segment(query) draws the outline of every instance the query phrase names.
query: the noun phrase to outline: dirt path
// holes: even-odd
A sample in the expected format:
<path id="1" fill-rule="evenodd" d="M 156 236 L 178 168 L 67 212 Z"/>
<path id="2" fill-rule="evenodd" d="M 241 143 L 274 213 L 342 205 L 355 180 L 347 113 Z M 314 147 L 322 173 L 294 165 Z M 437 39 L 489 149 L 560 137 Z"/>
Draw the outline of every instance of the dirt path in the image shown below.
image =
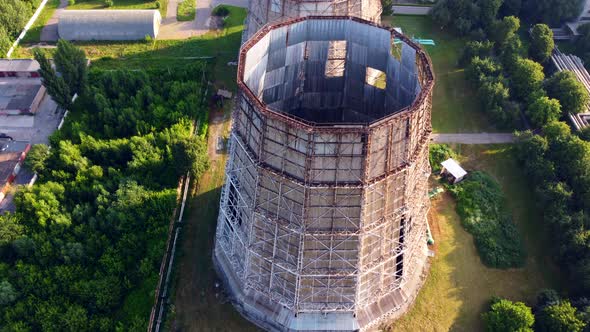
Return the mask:
<path id="1" fill-rule="evenodd" d="M 230 303 L 225 300 L 221 287 L 215 287 L 218 280 L 212 265 L 212 251 L 219 207 L 220 192 L 224 179 L 225 164 L 227 159 L 226 152 L 218 152 L 216 148 L 217 144 L 217 137 L 226 135 L 230 126 L 230 115 L 229 108 L 225 111 L 211 111 L 210 116 L 208 138 L 208 154 L 212 165 L 199 181 L 198 187 L 191 196 L 182 233 L 182 241 L 175 270 L 176 277 L 173 296 L 175 316 L 171 319 L 172 323 L 169 331 L 256 331 L 257 329 L 247 322 L 238 314 Z"/>
<path id="2" fill-rule="evenodd" d="M 55 11 L 53 15 L 48 21 L 41 31 L 40 40 L 42 42 L 52 42 L 58 40 L 58 18 L 62 11 L 66 8 L 68 4 L 68 0 L 60 0 L 60 3 L 58 7 Z"/>

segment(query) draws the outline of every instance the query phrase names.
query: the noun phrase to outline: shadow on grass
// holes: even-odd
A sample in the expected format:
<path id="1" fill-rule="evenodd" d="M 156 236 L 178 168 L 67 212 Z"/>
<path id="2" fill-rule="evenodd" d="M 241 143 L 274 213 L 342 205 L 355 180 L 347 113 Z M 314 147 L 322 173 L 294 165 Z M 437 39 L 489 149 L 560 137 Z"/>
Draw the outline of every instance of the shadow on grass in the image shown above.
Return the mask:
<path id="1" fill-rule="evenodd" d="M 175 268 L 175 278 L 173 295 L 175 306 L 175 315 L 168 323 L 171 330 L 178 330 L 187 331 L 191 330 L 208 331 L 257 331 L 256 327 L 241 317 L 224 295 L 221 287 L 214 287 L 218 279 L 212 264 L 212 253 L 218 213 L 221 188 L 218 186 L 208 191 L 200 193 L 191 198 L 182 232 L 181 246 L 177 256 L 177 264 Z"/>

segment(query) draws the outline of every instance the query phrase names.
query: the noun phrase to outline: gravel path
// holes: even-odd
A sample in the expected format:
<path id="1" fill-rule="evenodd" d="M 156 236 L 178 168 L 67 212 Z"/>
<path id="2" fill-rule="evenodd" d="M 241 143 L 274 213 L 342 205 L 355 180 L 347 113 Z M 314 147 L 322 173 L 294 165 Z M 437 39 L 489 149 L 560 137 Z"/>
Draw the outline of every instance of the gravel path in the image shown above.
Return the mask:
<path id="1" fill-rule="evenodd" d="M 431 134 L 431 140 L 436 143 L 449 143 L 472 144 L 501 144 L 514 143 L 515 139 L 514 135 L 510 133 L 472 133 L 468 134 Z"/>
<path id="2" fill-rule="evenodd" d="M 396 5 L 392 6 L 394 13 L 394 14 L 411 15 L 428 15 L 431 9 L 431 7 L 425 6 L 394 6 Z"/>

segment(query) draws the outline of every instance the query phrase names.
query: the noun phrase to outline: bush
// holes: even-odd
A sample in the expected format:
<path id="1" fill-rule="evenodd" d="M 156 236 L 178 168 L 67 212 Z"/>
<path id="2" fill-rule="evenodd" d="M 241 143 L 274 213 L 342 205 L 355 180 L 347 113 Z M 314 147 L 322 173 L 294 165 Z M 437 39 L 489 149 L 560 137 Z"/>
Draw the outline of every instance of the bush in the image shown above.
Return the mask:
<path id="1" fill-rule="evenodd" d="M 113 0 L 105 0 L 105 7 L 112 7 L 114 4 Z"/>
<path id="2" fill-rule="evenodd" d="M 212 11 L 212 15 L 215 16 L 224 17 L 229 15 L 230 11 L 228 7 L 221 5 L 219 6 L 218 6 Z"/>
<path id="3" fill-rule="evenodd" d="M 507 331 L 532 332 L 532 326 L 535 320 L 531 308 L 520 302 L 513 302 L 503 299 L 493 301 L 489 311 L 483 314 L 482 317 L 485 323 L 487 331 L 493 332 L 500 331 Z"/>
<path id="4" fill-rule="evenodd" d="M 156 1 L 155 4 L 155 9 L 158 9 L 162 7 L 162 5 L 160 1 Z"/>
<path id="5" fill-rule="evenodd" d="M 441 168 L 441 163 L 446 160 L 450 158 L 457 158 L 456 153 L 448 145 L 444 144 L 431 144 L 429 147 L 429 160 L 433 173 L 440 172 Z"/>
<path id="6" fill-rule="evenodd" d="M 76 1 L 74 0 L 68 0 L 68 5 L 71 6 L 75 5 L 76 3 Z"/>
<path id="7" fill-rule="evenodd" d="M 496 268 L 505 268 L 518 267 L 524 264 L 525 255 L 521 237 L 518 230 L 513 222 L 505 203 L 505 199 L 500 186 L 497 181 L 484 172 L 476 171 L 470 174 L 467 179 L 450 189 L 457 200 L 457 211 L 461 218 L 463 227 L 474 236 L 475 243 L 483 263 L 488 266 Z"/>

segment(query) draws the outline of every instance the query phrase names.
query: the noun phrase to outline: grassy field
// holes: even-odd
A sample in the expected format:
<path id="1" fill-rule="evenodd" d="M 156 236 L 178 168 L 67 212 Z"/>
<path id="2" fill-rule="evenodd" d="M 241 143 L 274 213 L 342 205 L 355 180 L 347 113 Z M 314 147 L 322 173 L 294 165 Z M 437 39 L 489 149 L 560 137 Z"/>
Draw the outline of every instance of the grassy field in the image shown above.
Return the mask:
<path id="1" fill-rule="evenodd" d="M 195 0 L 184 0 L 179 4 L 177 8 L 177 12 L 176 16 L 178 21 L 191 21 L 195 19 L 196 10 L 195 6 L 196 8 Z"/>
<path id="2" fill-rule="evenodd" d="M 67 5 L 67 9 L 73 10 L 92 9 L 156 9 L 156 1 L 134 0 L 113 0 L 113 6 L 107 8 L 104 0 L 76 0 L 74 5 Z"/>
<path id="3" fill-rule="evenodd" d="M 433 260 L 428 278 L 418 297 L 414 306 L 407 315 L 387 328 L 388 331 L 475 331 L 484 329 L 479 315 L 485 308 L 491 296 L 495 295 L 526 302 L 530 305 L 541 288 L 559 286 L 558 271 L 551 262 L 547 244 L 548 234 L 543 233 L 543 227 L 538 226 L 541 216 L 536 212 L 535 203 L 523 174 L 518 167 L 510 147 L 501 145 L 491 146 L 472 146 L 463 145 L 454 147 L 462 154 L 461 160 L 468 170 L 478 169 L 486 171 L 497 179 L 505 192 L 509 206 L 513 213 L 514 219 L 524 238 L 528 255 L 525 267 L 520 269 L 499 270 L 485 267 L 481 262 L 473 241 L 473 237 L 462 228 L 459 218 L 455 211 L 455 204 L 450 194 L 446 193 L 434 200 L 429 218 L 436 241 L 436 255 Z"/>
<path id="4" fill-rule="evenodd" d="M 40 41 L 41 31 L 48 21 L 53 15 L 55 11 L 58 7 L 60 3 L 60 0 L 49 0 L 46 4 L 41 13 L 37 18 L 31 28 L 30 28 L 21 43 L 36 43 Z"/>
<path id="5" fill-rule="evenodd" d="M 485 113 L 481 109 L 476 97 L 476 92 L 465 79 L 464 71 L 456 66 L 465 42 L 444 31 L 434 24 L 429 17 L 396 15 L 392 17 L 383 17 L 382 22 L 395 27 L 401 27 L 406 35 L 418 38 L 433 39 L 437 46 L 425 46 L 432 59 L 436 77 L 436 82 L 433 100 L 432 123 L 434 132 L 445 133 L 476 132 L 490 132 L 497 131 L 487 118 Z"/>

